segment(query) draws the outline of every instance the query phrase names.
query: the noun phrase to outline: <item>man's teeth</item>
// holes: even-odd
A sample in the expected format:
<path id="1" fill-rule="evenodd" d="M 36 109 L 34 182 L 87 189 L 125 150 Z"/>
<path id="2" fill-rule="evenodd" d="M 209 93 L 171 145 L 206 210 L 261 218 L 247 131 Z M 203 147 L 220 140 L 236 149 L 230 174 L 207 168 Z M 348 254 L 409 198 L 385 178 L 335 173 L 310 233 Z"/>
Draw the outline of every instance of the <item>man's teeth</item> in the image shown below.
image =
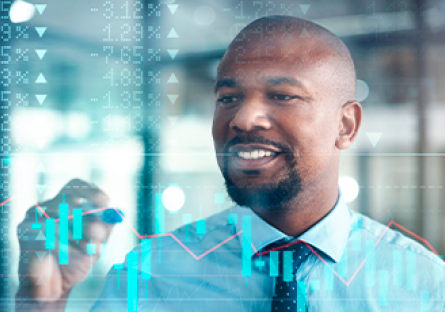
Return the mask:
<path id="1" fill-rule="evenodd" d="M 252 159 L 256 159 L 268 156 L 273 156 L 277 154 L 274 152 L 262 150 L 253 150 L 255 151 L 247 152 L 238 152 L 237 155 L 242 158 L 248 160 Z"/>

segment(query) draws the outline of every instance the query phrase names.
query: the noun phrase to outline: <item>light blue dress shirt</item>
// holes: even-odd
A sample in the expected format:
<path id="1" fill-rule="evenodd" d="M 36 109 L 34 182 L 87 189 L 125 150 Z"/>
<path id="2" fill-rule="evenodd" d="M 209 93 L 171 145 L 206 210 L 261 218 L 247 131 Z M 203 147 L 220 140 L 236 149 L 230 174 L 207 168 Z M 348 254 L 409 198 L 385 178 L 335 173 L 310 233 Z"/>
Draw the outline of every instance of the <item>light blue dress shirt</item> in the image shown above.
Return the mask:
<path id="1" fill-rule="evenodd" d="M 444 265 L 442 260 L 432 252 L 396 231 L 365 216 L 349 210 L 340 194 L 336 206 L 328 215 L 298 238 L 289 237 L 264 221 L 249 208 L 236 206 L 206 219 L 182 227 L 170 234 L 145 241 L 127 255 L 125 263 L 110 270 L 101 294 L 91 311 L 209 311 L 214 312 L 271 311 L 271 301 L 274 291 L 274 267 L 269 255 L 259 256 L 255 250 L 266 250 L 269 244 L 282 240 L 292 241 L 296 239 L 305 241 L 314 251 L 298 270 L 294 277 L 305 293 L 307 311 L 414 311 L 444 311 L 445 285 Z"/>

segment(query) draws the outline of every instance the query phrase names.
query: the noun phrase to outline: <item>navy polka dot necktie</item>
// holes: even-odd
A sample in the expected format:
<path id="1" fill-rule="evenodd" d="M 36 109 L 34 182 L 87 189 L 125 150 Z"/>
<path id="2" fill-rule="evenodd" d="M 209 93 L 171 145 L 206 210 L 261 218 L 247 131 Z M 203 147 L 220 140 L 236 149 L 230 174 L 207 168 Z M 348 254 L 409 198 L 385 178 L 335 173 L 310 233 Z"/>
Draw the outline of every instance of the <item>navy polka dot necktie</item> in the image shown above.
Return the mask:
<path id="1" fill-rule="evenodd" d="M 309 248 L 303 243 L 297 243 L 297 244 L 281 249 L 280 250 L 278 256 L 278 275 L 275 280 L 275 291 L 272 300 L 272 307 L 271 312 L 280 312 L 284 311 L 301 312 L 307 312 L 306 306 L 305 291 L 297 282 L 296 277 L 296 272 L 302 263 L 307 259 L 311 252 Z"/>

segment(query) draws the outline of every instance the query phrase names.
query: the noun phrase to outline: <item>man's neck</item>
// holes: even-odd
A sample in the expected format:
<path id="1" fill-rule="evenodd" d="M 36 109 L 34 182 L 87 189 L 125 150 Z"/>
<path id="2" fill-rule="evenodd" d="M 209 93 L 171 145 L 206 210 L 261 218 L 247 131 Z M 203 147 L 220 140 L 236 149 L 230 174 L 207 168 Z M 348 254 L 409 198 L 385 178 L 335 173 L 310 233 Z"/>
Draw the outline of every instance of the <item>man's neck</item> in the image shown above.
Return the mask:
<path id="1" fill-rule="evenodd" d="M 299 236 L 308 230 L 326 216 L 335 206 L 338 199 L 338 184 L 334 187 L 326 188 L 317 188 L 305 189 L 300 192 L 297 197 L 281 206 L 273 209 L 252 207 L 252 210 L 260 216 L 264 220 L 271 225 L 287 235 L 295 237 Z"/>

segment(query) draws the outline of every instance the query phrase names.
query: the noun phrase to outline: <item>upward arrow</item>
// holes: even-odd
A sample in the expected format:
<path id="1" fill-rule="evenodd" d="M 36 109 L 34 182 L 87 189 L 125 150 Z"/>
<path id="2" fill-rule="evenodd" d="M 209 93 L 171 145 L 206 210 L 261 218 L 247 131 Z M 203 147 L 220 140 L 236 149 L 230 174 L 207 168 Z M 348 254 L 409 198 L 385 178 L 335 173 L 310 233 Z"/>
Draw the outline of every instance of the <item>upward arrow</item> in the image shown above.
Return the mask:
<path id="1" fill-rule="evenodd" d="M 305 28 L 301 31 L 300 38 L 309 38 L 310 36 L 306 28 Z"/>
<path id="2" fill-rule="evenodd" d="M 35 240 L 44 240 L 46 239 L 45 236 L 42 231 L 40 231 L 37 236 Z"/>
<path id="3" fill-rule="evenodd" d="M 179 38 L 178 34 L 177 33 L 173 27 L 167 36 L 167 38 Z"/>
<path id="4" fill-rule="evenodd" d="M 37 78 L 35 83 L 45 83 L 47 82 L 45 78 L 41 72 Z"/>
<path id="5" fill-rule="evenodd" d="M 175 74 L 173 72 L 167 82 L 168 83 L 179 83 L 179 82 Z"/>

